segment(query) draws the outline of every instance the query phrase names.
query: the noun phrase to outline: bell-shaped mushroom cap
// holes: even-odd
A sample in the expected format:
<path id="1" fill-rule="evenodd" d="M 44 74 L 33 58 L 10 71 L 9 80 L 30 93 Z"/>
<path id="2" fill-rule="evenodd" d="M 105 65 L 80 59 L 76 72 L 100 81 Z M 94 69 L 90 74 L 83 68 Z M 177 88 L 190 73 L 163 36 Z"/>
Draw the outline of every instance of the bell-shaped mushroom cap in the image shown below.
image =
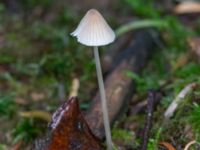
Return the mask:
<path id="1" fill-rule="evenodd" d="M 114 32 L 107 23 L 102 16 L 98 11 L 94 9 L 90 9 L 83 18 L 74 32 L 71 33 L 71 35 L 77 37 L 78 41 L 79 42 L 85 45 L 90 46 L 99 46 L 106 45 L 113 42 L 115 38 L 115 34 Z"/>

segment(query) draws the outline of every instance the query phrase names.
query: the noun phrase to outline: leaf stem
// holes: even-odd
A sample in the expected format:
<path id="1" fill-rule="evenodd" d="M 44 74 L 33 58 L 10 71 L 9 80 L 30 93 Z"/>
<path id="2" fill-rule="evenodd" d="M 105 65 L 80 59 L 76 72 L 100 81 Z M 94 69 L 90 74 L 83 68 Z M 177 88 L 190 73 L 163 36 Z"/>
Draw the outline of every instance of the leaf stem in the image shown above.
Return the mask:
<path id="1" fill-rule="evenodd" d="M 160 28 L 167 27 L 167 23 L 165 21 L 161 20 L 143 20 L 141 21 L 133 21 L 120 27 L 116 30 L 116 34 L 118 37 L 129 31 L 141 28 L 151 27 L 155 27 Z"/>

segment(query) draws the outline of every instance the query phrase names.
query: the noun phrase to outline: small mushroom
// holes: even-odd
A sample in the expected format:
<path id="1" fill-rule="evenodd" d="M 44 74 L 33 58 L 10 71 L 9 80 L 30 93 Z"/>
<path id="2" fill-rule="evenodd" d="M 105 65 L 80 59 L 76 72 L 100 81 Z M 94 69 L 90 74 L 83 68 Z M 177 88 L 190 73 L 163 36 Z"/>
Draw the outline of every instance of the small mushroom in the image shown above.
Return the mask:
<path id="1" fill-rule="evenodd" d="M 112 143 L 110 127 L 109 120 L 107 105 L 106 97 L 105 92 L 103 78 L 102 74 L 100 61 L 99 57 L 98 46 L 101 46 L 106 45 L 112 43 L 115 39 L 115 34 L 99 12 L 98 11 L 94 9 L 90 9 L 83 18 L 74 32 L 71 33 L 71 35 L 77 37 L 78 42 L 84 45 L 88 46 L 92 46 L 94 50 L 95 61 L 96 65 L 97 74 L 99 86 L 101 99 L 102 101 L 102 108 L 104 124 L 106 137 L 107 147 L 108 150 L 112 150 Z"/>
<path id="2" fill-rule="evenodd" d="M 107 23 L 102 16 L 98 11 L 94 9 L 90 9 L 83 18 L 74 32 L 71 33 L 71 35 L 77 37 L 78 41 L 79 42 L 84 45 L 89 46 L 101 46 L 109 44 L 113 42 L 115 38 L 115 34 L 108 24 Z"/>

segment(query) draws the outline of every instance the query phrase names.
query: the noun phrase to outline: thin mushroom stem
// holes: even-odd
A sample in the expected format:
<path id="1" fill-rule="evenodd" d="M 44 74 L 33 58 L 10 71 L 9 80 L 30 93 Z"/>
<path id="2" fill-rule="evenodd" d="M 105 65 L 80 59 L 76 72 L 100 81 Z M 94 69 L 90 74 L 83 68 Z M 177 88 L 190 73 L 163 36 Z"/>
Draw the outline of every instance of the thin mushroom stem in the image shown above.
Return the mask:
<path id="1" fill-rule="evenodd" d="M 94 46 L 94 52 L 96 67 L 98 81 L 99 85 L 101 101 L 102 101 L 102 106 L 103 116 L 105 132 L 106 136 L 107 148 L 108 150 L 112 150 L 112 142 L 110 126 L 108 113 L 107 102 L 105 92 L 103 78 L 102 74 L 100 61 L 99 56 L 98 47 L 96 46 Z"/>

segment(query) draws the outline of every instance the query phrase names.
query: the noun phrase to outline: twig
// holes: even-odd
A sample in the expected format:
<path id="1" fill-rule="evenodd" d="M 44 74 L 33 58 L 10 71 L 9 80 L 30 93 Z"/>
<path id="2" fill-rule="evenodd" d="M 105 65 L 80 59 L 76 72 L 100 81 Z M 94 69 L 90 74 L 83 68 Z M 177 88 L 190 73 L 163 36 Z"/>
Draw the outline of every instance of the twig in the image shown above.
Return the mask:
<path id="1" fill-rule="evenodd" d="M 189 147 L 194 144 L 199 144 L 197 141 L 193 140 L 194 141 L 190 141 L 185 147 L 184 150 L 189 150 Z"/>
<path id="2" fill-rule="evenodd" d="M 72 82 L 72 85 L 71 90 L 69 96 L 70 97 L 74 97 L 78 96 L 78 91 L 80 86 L 79 79 L 75 78 L 74 78 Z"/>
<path id="3" fill-rule="evenodd" d="M 128 113 L 128 115 L 137 115 L 139 113 L 144 111 L 144 109 L 145 111 L 148 104 L 147 100 L 143 100 L 145 101 L 140 101 L 139 103 L 133 104 L 135 105 L 131 107 Z M 163 93 L 160 89 L 160 88 L 157 90 L 155 90 L 155 95 L 154 108 L 159 104 L 161 99 L 163 95 Z"/>
<path id="4" fill-rule="evenodd" d="M 51 114 L 45 111 L 37 110 L 33 110 L 31 111 L 20 112 L 19 114 L 20 116 L 26 118 L 36 118 L 41 119 L 45 121 L 50 122 L 51 120 Z"/>
<path id="5" fill-rule="evenodd" d="M 142 145 L 141 148 L 142 146 L 141 150 L 147 150 L 147 146 L 149 138 L 149 132 L 151 128 L 152 125 L 153 111 L 155 99 L 155 95 L 156 95 L 154 91 L 149 91 L 148 93 L 148 97 L 147 102 L 148 102 L 147 106 L 147 110 L 146 123 L 144 130 Z"/>
<path id="6" fill-rule="evenodd" d="M 188 94 L 189 93 L 196 87 L 196 84 L 194 83 L 190 83 L 192 84 L 189 84 L 182 90 L 181 91 L 177 96 L 172 102 L 165 112 L 164 115 L 166 119 L 171 118 L 169 117 L 173 116 L 173 114 L 178 106 L 180 102 L 182 102 Z"/>

